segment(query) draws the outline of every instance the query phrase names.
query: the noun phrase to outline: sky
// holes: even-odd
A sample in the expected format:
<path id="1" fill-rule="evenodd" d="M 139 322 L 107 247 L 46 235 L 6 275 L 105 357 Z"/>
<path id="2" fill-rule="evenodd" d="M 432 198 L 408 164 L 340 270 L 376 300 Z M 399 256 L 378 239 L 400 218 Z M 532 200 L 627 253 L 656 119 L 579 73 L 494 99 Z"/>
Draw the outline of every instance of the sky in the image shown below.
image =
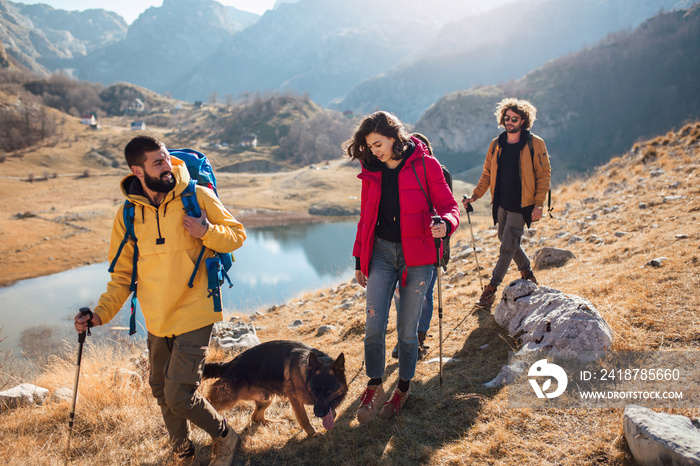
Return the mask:
<path id="1" fill-rule="evenodd" d="M 115 12 L 124 18 L 129 25 L 144 11 L 148 8 L 154 6 L 162 6 L 162 0 L 14 0 L 19 3 L 30 4 L 42 3 L 49 5 L 56 9 L 70 10 L 103 9 Z M 220 4 L 232 6 L 238 9 L 259 14 L 263 14 L 266 10 L 271 9 L 274 5 L 276 0 L 217 0 Z"/>

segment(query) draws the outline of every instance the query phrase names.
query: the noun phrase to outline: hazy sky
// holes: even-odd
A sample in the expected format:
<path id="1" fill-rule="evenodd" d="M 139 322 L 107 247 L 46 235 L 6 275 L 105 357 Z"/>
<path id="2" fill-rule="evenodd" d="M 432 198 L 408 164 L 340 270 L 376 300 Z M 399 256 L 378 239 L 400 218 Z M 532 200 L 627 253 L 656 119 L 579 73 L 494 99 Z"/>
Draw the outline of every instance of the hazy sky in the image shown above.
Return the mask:
<path id="1" fill-rule="evenodd" d="M 116 12 L 125 19 L 129 25 L 144 11 L 151 6 L 162 6 L 162 0 L 14 0 L 19 3 L 30 4 L 41 3 L 50 5 L 54 8 L 72 11 L 77 10 L 95 9 L 99 8 Z M 273 7 L 275 0 L 217 0 L 219 3 L 232 6 L 238 9 L 255 13 L 260 14 Z"/>

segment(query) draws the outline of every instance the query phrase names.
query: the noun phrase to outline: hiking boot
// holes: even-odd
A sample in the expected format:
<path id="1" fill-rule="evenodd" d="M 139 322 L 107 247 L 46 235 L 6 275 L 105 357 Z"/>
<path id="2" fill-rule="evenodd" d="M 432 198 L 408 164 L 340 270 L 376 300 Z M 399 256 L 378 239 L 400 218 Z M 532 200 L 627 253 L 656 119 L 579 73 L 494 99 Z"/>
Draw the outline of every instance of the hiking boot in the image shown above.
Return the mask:
<path id="1" fill-rule="evenodd" d="M 194 464 L 195 460 L 195 451 L 194 444 L 189 440 L 184 441 L 173 449 L 173 455 L 172 460 L 170 464 L 173 466 L 190 466 Z"/>
<path id="2" fill-rule="evenodd" d="M 390 400 L 383 404 L 382 408 L 380 412 L 380 416 L 384 419 L 388 419 L 397 415 L 404 406 L 410 392 L 410 390 L 404 393 L 397 388 L 394 391 Z"/>
<path id="3" fill-rule="evenodd" d="M 482 294 L 477 304 L 479 306 L 485 308 L 490 308 L 493 304 L 495 300 L 496 296 L 497 287 L 488 284 L 484 289 Z"/>
<path id="4" fill-rule="evenodd" d="M 359 423 L 368 423 L 376 414 L 377 410 L 376 408 L 378 404 L 382 402 L 386 395 L 381 384 L 379 385 L 368 385 L 361 398 L 361 403 L 357 411 L 357 418 Z"/>
<path id="5" fill-rule="evenodd" d="M 521 271 L 521 278 L 532 282 L 536 285 L 538 285 L 538 282 L 531 268 L 526 271 Z"/>
<path id="6" fill-rule="evenodd" d="M 239 436 L 231 427 L 227 425 L 224 435 L 214 438 L 212 444 L 212 450 L 213 458 L 209 466 L 231 466 L 233 463 L 238 450 L 240 447 L 241 441 Z"/>

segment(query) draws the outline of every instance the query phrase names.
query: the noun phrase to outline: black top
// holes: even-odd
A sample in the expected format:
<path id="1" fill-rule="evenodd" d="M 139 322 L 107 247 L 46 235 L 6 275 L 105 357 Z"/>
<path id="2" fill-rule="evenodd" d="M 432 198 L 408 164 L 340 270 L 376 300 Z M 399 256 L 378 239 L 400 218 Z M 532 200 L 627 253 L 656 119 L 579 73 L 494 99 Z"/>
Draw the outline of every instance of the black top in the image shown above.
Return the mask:
<path id="1" fill-rule="evenodd" d="M 507 135 L 504 131 L 499 138 L 499 143 L 501 150 L 497 161 L 498 167 L 496 185 L 496 199 L 493 206 L 499 206 L 507 211 L 523 213 L 521 202 L 522 191 L 520 173 L 520 153 L 527 141 L 527 134 L 523 131 L 521 133 L 519 142 L 513 144 L 507 143 Z"/>
<path id="2" fill-rule="evenodd" d="M 402 160 L 396 168 L 392 169 L 382 163 L 380 168 L 382 172 L 382 177 L 381 196 L 378 211 L 377 223 L 375 230 L 375 236 L 391 242 L 397 243 L 401 243 L 400 213 L 399 190 L 399 173 L 404 166 L 407 159 L 415 151 L 415 144 L 410 141 L 402 155 Z"/>

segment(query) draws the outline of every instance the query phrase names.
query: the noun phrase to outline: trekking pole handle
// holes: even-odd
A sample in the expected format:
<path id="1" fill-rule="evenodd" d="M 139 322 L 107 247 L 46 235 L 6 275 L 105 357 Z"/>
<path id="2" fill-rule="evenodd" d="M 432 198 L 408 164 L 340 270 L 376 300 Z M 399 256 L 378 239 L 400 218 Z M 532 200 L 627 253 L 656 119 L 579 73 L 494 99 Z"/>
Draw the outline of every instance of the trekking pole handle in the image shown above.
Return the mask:
<path id="1" fill-rule="evenodd" d="M 474 211 L 474 209 L 470 201 L 465 208 L 466 212 L 469 213 Z M 467 194 L 463 195 L 463 199 L 466 200 L 470 198 Z"/>
<path id="2" fill-rule="evenodd" d="M 93 325 L 92 321 L 93 315 L 92 311 L 87 307 L 83 307 L 79 309 L 80 314 L 84 316 L 89 314 L 90 318 L 87 322 L 88 328 L 86 332 L 84 331 L 80 333 L 79 334 L 79 343 L 83 343 L 85 341 L 86 335 L 91 335 L 90 329 Z"/>

